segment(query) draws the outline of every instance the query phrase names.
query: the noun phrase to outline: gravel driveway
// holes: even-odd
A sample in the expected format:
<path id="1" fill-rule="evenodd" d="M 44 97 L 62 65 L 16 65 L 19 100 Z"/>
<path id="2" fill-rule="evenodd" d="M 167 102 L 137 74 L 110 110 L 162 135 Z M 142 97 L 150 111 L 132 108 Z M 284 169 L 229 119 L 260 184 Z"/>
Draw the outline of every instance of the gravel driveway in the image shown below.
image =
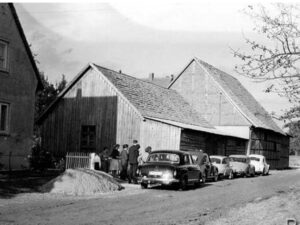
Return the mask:
<path id="1" fill-rule="evenodd" d="M 0 199 L 0 224 L 98 224 L 120 224 L 124 225 L 147 224 L 203 224 L 207 221 L 213 220 L 225 215 L 230 208 L 242 206 L 247 203 L 259 199 L 268 198 L 282 192 L 287 192 L 295 186 L 300 186 L 300 170 L 286 170 L 284 171 L 271 171 L 270 176 L 259 176 L 252 178 L 239 178 L 232 180 L 226 180 L 208 183 L 201 187 L 196 189 L 192 188 L 186 191 L 180 191 L 169 189 L 157 188 L 142 190 L 138 185 L 124 184 L 125 190 L 110 194 L 105 194 L 89 197 L 70 197 L 55 195 L 34 193 L 28 194 L 21 194 L 9 199 Z"/>

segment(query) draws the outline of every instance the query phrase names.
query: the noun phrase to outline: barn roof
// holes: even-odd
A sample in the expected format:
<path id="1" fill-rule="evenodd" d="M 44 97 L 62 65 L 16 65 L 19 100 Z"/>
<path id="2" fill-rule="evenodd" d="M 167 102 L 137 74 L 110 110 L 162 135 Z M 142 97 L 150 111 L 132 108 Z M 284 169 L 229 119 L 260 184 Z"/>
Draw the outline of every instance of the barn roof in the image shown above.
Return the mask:
<path id="1" fill-rule="evenodd" d="M 268 129 L 283 134 L 285 134 L 277 125 L 273 120 L 269 114 L 257 101 L 243 86 L 237 79 L 230 75 L 197 58 L 194 58 L 195 61 L 206 70 L 221 87 L 223 90 L 234 103 L 240 111 L 250 122 L 255 127 Z"/>
<path id="2" fill-rule="evenodd" d="M 129 76 L 125 74 L 114 71 L 94 64 L 99 71 L 124 95 L 127 99 L 141 114 L 144 117 L 161 119 L 173 121 L 191 125 L 214 129 L 214 127 L 207 122 L 204 118 L 187 103 L 181 95 L 174 90 L 168 89 L 152 83 L 147 81 L 142 80 Z"/>

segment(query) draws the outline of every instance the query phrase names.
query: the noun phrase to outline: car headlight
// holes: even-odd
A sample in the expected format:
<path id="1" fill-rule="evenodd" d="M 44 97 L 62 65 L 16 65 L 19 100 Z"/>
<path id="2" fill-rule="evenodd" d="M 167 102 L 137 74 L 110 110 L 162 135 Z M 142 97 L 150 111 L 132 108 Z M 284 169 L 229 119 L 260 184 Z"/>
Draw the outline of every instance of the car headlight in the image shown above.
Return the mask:
<path id="1" fill-rule="evenodd" d="M 170 172 L 165 172 L 164 174 L 163 172 L 162 178 L 165 179 L 169 179 L 173 178 L 173 174 Z"/>

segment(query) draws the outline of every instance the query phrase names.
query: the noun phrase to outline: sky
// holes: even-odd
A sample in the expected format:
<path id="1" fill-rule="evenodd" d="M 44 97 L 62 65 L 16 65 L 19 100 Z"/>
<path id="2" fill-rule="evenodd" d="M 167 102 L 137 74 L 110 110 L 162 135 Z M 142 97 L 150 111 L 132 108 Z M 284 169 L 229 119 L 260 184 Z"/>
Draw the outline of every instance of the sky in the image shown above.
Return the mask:
<path id="1" fill-rule="evenodd" d="M 148 77 L 149 73 L 154 73 L 156 77 L 164 77 L 172 74 L 177 75 L 188 63 L 195 56 L 236 77 L 263 106 L 267 111 L 279 114 L 291 106 L 286 99 L 279 97 L 275 94 L 267 94 L 262 91 L 268 85 L 264 83 L 255 83 L 234 72 L 234 66 L 242 62 L 233 57 L 231 49 L 246 49 L 244 38 L 246 36 L 261 40 L 263 39 L 252 31 L 254 25 L 249 17 L 243 13 L 244 9 L 254 2 L 239 1 L 113 1 L 107 2 L 72 3 L 16 3 L 15 6 L 28 41 L 39 62 L 38 66 L 45 74 L 51 82 L 57 82 L 63 73 L 69 82 L 86 65 L 91 62 L 140 78 Z"/>

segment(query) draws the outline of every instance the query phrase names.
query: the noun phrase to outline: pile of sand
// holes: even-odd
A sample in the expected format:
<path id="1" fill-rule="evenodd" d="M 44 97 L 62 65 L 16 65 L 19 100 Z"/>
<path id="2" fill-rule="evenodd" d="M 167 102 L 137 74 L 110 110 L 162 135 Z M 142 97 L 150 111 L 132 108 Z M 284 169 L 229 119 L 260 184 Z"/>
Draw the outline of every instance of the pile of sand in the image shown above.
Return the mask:
<path id="1" fill-rule="evenodd" d="M 123 188 L 118 182 L 113 179 L 113 177 L 106 173 L 101 171 L 97 171 L 86 169 L 68 169 L 61 175 L 55 178 L 47 183 L 41 187 L 41 191 L 43 192 L 59 194 L 72 195 L 90 195 L 115 191 L 123 189 Z"/>

